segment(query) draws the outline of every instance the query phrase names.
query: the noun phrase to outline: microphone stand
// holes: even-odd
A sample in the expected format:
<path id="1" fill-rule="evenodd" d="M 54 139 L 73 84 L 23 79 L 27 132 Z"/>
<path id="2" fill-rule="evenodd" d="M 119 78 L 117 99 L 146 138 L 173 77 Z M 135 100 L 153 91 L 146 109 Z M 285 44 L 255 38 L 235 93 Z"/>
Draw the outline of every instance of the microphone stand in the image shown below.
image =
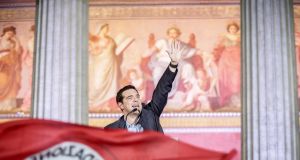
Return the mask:
<path id="1" fill-rule="evenodd" d="M 134 109 L 130 111 L 127 115 L 123 116 L 125 117 L 125 121 L 127 122 L 127 118 L 129 114 L 131 114 L 136 111 L 138 110 L 140 112 L 137 108 L 134 108 Z M 133 123 L 131 124 L 135 124 L 139 119 L 140 117 L 140 113 L 135 119 Z"/>

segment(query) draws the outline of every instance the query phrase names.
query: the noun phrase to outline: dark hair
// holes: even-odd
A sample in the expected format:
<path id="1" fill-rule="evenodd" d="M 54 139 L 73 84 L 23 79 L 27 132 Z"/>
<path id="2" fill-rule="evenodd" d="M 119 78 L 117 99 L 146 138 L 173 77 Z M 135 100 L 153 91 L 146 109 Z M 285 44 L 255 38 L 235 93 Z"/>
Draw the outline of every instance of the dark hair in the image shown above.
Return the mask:
<path id="1" fill-rule="evenodd" d="M 12 31 L 15 35 L 16 33 L 16 28 L 14 26 L 11 26 L 3 28 L 1 37 L 7 32 Z"/>
<path id="2" fill-rule="evenodd" d="M 238 24 L 234 22 L 233 23 L 229 23 L 227 26 L 227 32 L 229 32 L 230 27 L 233 26 L 237 29 L 238 32 L 240 28 Z"/>
<path id="3" fill-rule="evenodd" d="M 116 101 L 117 103 L 121 102 L 122 103 L 124 97 L 123 97 L 122 93 L 127 90 L 132 89 L 136 90 L 138 93 L 138 91 L 135 86 L 131 85 L 127 85 L 122 88 L 117 92 Z"/>

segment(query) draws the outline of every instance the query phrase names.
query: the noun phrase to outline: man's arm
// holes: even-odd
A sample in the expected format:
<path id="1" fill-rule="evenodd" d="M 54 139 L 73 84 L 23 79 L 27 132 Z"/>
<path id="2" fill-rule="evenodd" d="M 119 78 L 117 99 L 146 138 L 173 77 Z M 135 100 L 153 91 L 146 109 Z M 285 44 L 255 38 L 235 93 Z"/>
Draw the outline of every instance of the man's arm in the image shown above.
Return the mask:
<path id="1" fill-rule="evenodd" d="M 169 66 L 165 71 L 158 83 L 153 93 L 152 99 L 150 103 L 149 103 L 151 108 L 156 114 L 156 115 L 160 116 L 167 102 L 168 97 L 168 93 L 170 92 L 172 88 L 172 84 L 176 76 L 178 70 Z"/>
<path id="2" fill-rule="evenodd" d="M 172 88 L 172 84 L 175 78 L 178 71 L 177 69 L 178 63 L 181 57 L 180 54 L 181 56 L 182 49 L 179 41 L 174 41 L 171 46 L 170 50 L 167 51 L 171 61 L 169 65 L 162 76 L 157 85 L 153 93 L 152 99 L 150 103 L 149 103 L 152 110 L 153 110 L 159 117 L 162 112 L 167 102 L 168 97 L 168 93 L 170 92 Z"/>

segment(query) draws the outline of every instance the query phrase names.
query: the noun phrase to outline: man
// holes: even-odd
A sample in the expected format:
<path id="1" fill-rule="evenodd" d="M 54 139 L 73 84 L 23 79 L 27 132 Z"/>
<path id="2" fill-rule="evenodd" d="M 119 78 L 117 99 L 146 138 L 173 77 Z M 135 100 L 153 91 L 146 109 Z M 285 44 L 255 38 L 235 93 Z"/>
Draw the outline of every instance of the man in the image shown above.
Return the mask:
<path id="1" fill-rule="evenodd" d="M 116 101 L 123 114 L 123 116 L 118 120 L 106 126 L 105 128 L 117 128 L 126 129 L 133 132 L 141 132 L 145 130 L 151 130 L 161 132 L 163 133 L 163 130 L 159 121 L 159 118 L 167 102 L 168 94 L 172 88 L 172 84 L 175 78 L 178 71 L 177 69 L 178 63 L 180 59 L 182 50 L 181 43 L 178 41 L 172 41 L 170 48 L 166 51 L 169 56 L 171 62 L 160 79 L 154 91 L 151 101 L 146 105 L 141 103 L 140 95 L 135 87 L 131 85 L 128 85 L 119 90 L 116 97 Z"/>

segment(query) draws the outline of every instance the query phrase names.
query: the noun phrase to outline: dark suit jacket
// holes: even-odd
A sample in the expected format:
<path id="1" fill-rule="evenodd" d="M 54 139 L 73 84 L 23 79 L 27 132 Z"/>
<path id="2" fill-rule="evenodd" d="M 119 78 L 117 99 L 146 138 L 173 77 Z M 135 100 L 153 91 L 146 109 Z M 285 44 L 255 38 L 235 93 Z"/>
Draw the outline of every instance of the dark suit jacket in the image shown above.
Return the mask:
<path id="1" fill-rule="evenodd" d="M 158 83 L 153 93 L 152 99 L 148 104 L 144 105 L 143 106 L 138 123 L 145 129 L 143 130 L 151 130 L 160 132 L 164 133 L 160 123 L 159 118 L 163 110 L 166 105 L 168 97 L 168 93 L 170 92 L 172 88 L 172 84 L 175 78 L 178 71 L 176 68 L 176 72 L 171 72 L 168 66 L 166 70 L 164 73 Z M 116 121 L 106 126 L 105 128 L 121 128 L 126 129 L 126 123 L 124 119 L 124 115 Z"/>

